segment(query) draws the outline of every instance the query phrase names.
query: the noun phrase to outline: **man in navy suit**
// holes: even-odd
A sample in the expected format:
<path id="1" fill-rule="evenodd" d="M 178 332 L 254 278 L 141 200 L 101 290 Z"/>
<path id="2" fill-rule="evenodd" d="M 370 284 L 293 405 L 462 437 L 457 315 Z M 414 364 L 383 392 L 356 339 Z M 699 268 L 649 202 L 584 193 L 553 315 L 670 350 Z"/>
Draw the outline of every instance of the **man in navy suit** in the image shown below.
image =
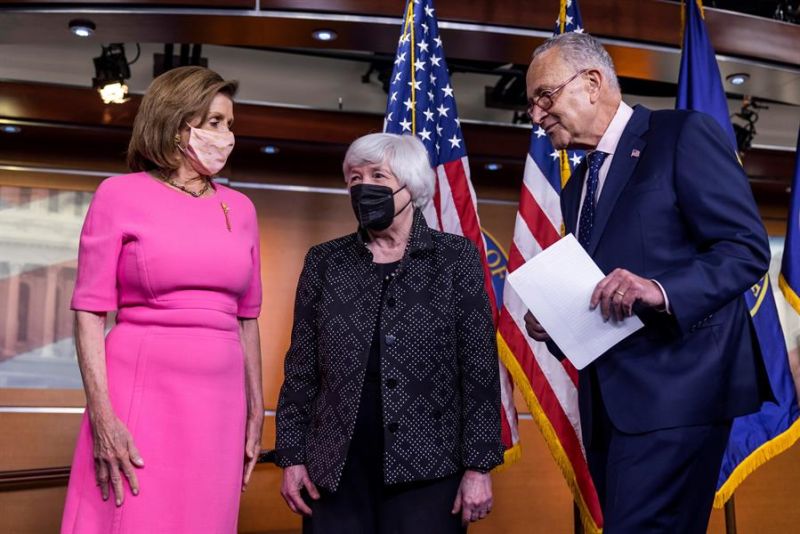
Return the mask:
<path id="1" fill-rule="evenodd" d="M 768 240 L 745 175 L 719 126 L 710 116 L 695 112 L 632 108 L 623 102 L 612 60 L 599 42 L 586 34 L 568 33 L 552 38 L 536 50 L 527 75 L 527 91 L 532 121 L 543 128 L 556 148 L 585 149 L 587 154 L 560 195 L 566 232 L 573 233 L 606 275 L 587 300 L 608 321 L 623 321 L 635 313 L 646 325 L 580 372 L 579 398 L 583 437 L 590 469 L 601 501 L 606 533 L 705 533 L 732 418 L 757 411 L 762 402 L 772 398 L 743 293 L 763 276 L 769 265 Z M 555 355 L 561 353 L 530 312 L 525 323 L 530 337 L 547 343 Z"/>

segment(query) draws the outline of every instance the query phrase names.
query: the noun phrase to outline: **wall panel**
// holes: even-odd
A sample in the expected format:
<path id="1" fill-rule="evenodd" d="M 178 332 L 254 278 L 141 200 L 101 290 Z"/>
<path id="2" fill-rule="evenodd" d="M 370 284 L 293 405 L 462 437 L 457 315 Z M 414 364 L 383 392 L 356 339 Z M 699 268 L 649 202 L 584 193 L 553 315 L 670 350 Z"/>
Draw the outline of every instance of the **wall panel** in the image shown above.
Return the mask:
<path id="1" fill-rule="evenodd" d="M 306 250 L 313 244 L 353 231 L 355 221 L 346 195 L 249 189 L 245 191 L 258 208 L 261 230 L 264 291 L 264 310 L 260 319 L 264 365 L 265 402 L 267 409 L 274 409 L 282 376 L 282 360 L 288 346 L 295 287 Z M 496 507 L 490 518 L 470 531 L 488 533 L 571 532 L 571 500 L 559 472 L 533 422 L 527 419 L 520 422 L 524 458 L 517 464 L 495 475 Z M 736 496 L 740 532 L 779 533 L 792 532 L 800 521 L 800 509 L 793 504 L 800 489 L 800 448 L 796 446 L 749 477 Z M 80 416 L 73 414 L 0 414 L 0 470 L 61 466 L 70 462 Z M 56 532 L 63 504 L 64 487 L 55 487 L 0 493 L 0 533 L 42 534 Z M 279 495 L 280 470 L 271 465 L 258 466 L 251 488 L 243 497 L 239 531 L 249 533 L 298 531 L 299 519 L 288 511 Z M 288 166 L 275 171 L 267 161 L 258 167 L 251 164 L 235 167 L 234 178 L 241 181 L 266 182 L 336 188 L 343 187 L 338 167 L 318 169 L 316 173 L 294 172 Z M 80 406 L 83 401 L 81 392 L 0 389 L 0 406 Z M 3 170 L 0 174 L 0 185 L 8 184 L 91 189 L 97 179 L 72 177 L 63 180 L 56 174 L 25 174 Z M 483 203 L 479 206 L 484 227 L 506 248 L 510 242 L 516 206 Z M 515 198 L 516 193 L 508 187 L 489 183 L 478 186 L 478 197 Z M 274 418 L 268 417 L 263 442 L 264 449 L 274 446 Z M 724 532 L 721 512 L 714 512 L 710 533 Z M 782 223 L 774 222 L 774 232 L 782 232 Z M 521 412 L 528 411 L 522 402 L 516 403 Z"/>

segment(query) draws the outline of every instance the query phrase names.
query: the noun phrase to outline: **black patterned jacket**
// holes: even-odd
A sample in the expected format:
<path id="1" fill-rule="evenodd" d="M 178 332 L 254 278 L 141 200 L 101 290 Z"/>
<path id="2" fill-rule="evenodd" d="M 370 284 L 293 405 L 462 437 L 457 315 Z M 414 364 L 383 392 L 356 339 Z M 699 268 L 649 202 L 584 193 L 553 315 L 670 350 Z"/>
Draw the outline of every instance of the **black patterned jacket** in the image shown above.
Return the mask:
<path id="1" fill-rule="evenodd" d="M 380 302 L 382 282 L 361 234 L 356 233 L 312 247 L 307 254 L 297 290 L 292 341 L 285 359 L 285 376 L 277 408 L 276 454 L 278 466 L 305 464 L 313 483 L 330 490 L 337 489 L 352 437 L 379 305 L 383 307 L 379 335 L 381 342 L 381 391 L 384 428 L 384 482 L 388 484 L 439 478 L 469 468 L 488 470 L 502 463 L 503 451 L 500 434 L 500 393 L 496 344 L 489 303 L 483 284 L 483 272 L 477 249 L 466 238 L 429 229 L 421 213 L 416 209 L 409 244 L 397 274 Z"/>

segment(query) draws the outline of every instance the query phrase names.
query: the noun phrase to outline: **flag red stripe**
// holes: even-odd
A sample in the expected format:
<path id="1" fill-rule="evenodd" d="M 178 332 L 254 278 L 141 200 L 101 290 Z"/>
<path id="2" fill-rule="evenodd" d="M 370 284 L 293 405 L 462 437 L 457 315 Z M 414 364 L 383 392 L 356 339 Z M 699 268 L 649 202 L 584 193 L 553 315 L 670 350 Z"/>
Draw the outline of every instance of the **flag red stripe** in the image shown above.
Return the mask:
<path id="1" fill-rule="evenodd" d="M 467 178 L 462 159 L 458 159 L 443 164 L 444 170 L 448 180 L 461 225 L 464 236 L 470 239 L 478 249 L 483 264 L 485 289 L 489 299 L 495 324 L 497 324 L 498 310 L 492 282 L 491 272 L 489 267 L 483 238 L 478 219 L 476 207 L 473 202 L 469 188 Z"/>
<path id="2" fill-rule="evenodd" d="M 503 446 L 505 450 L 511 449 L 514 445 L 513 438 L 509 421 L 503 406 L 501 406 L 501 410 L 502 416 L 500 417 L 501 421 L 501 439 Z M 501 372 L 507 372 L 504 367 L 501 370 Z"/>
<path id="3" fill-rule="evenodd" d="M 441 197 L 441 193 L 440 189 L 438 176 L 436 176 L 435 181 L 435 188 L 433 198 L 432 200 L 434 205 L 436 216 L 436 222 L 437 226 L 436 229 L 440 231 L 442 230 L 442 226 Z M 434 173 L 437 171 L 434 169 Z"/>
<path id="4" fill-rule="evenodd" d="M 560 229 L 555 228 L 550 220 L 530 192 L 524 185 L 521 189 L 521 194 L 519 212 L 532 234 L 543 250 L 545 249 L 560 239 Z"/>
<path id="5" fill-rule="evenodd" d="M 511 249 L 510 248 L 507 264 L 507 269 L 510 274 L 527 261 L 522 255 L 517 246 L 515 242 L 512 242 Z"/>

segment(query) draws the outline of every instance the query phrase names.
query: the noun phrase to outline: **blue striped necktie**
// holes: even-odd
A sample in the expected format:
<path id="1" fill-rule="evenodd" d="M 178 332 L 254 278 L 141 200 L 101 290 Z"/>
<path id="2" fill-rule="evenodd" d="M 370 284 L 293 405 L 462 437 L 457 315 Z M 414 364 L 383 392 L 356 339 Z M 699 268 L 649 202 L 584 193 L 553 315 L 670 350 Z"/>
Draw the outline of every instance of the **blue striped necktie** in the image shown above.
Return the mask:
<path id="1" fill-rule="evenodd" d="M 596 202 L 595 200 L 599 179 L 599 173 L 603 163 L 608 154 L 604 152 L 594 151 L 588 154 L 588 174 L 586 184 L 586 193 L 581 210 L 579 220 L 579 234 L 578 239 L 583 248 L 588 250 L 591 239 L 595 215 Z"/>

